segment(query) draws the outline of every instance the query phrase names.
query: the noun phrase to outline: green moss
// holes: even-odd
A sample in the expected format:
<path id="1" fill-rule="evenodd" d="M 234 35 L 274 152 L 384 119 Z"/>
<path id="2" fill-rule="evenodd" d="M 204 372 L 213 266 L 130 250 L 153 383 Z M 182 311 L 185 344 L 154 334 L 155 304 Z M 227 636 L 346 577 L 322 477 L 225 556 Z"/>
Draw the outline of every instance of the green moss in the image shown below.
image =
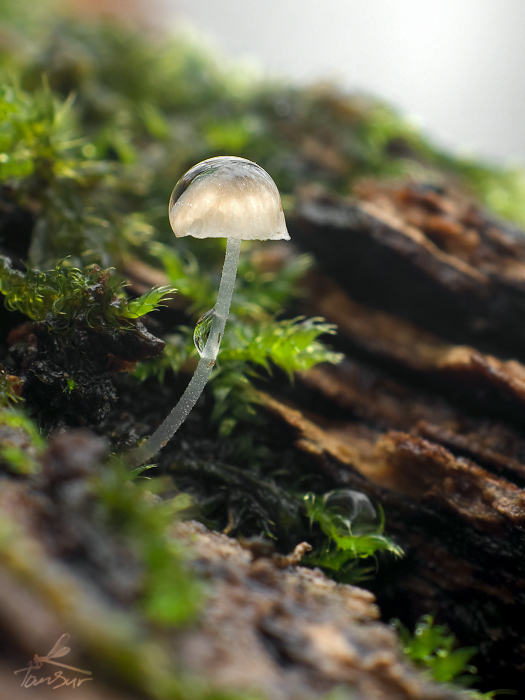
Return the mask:
<path id="1" fill-rule="evenodd" d="M 468 662 L 479 652 L 476 647 L 467 647 L 459 648 L 455 637 L 445 625 L 435 625 L 432 615 L 425 615 L 417 622 L 413 635 L 398 619 L 393 622 L 399 634 L 404 653 L 419 667 L 425 670 L 430 677 L 437 682 L 448 683 L 465 688 L 470 686 L 481 679 L 475 676 L 477 669 Z M 498 690 L 481 693 L 475 690 L 469 690 L 465 696 L 477 700 L 488 700 L 498 695 L 515 695 L 514 691 L 506 690 Z"/>
<path id="2" fill-rule="evenodd" d="M 8 371 L 0 367 L 0 408 L 4 408 L 12 404 L 14 404 L 22 400 L 20 395 L 22 387 L 22 380 L 18 377 L 9 373 Z"/>
<path id="3" fill-rule="evenodd" d="M 399 633 L 404 653 L 420 667 L 428 669 L 435 680 L 441 682 L 453 682 L 465 686 L 472 684 L 476 670 L 469 662 L 477 653 L 477 649 L 473 647 L 457 649 L 457 643 L 454 635 L 444 625 L 435 625 L 432 615 L 426 615 L 417 622 L 413 635 L 397 620 L 395 624 Z"/>
<path id="4" fill-rule="evenodd" d="M 319 495 L 310 492 L 304 495 L 304 502 L 311 526 L 315 523 L 326 537 L 314 553 L 305 559 L 309 564 L 322 567 L 342 582 L 354 583 L 361 580 L 373 571 L 369 566 L 362 567 L 360 560 L 374 559 L 378 552 L 385 551 L 397 557 L 403 556 L 403 550 L 384 534 L 384 514 L 380 504 L 375 508 L 364 494 L 354 491 L 342 489 Z"/>
<path id="5" fill-rule="evenodd" d="M 69 152 L 79 144 L 72 141 L 70 111 L 71 101 L 60 102 L 51 92 L 48 85 L 44 83 L 43 87 L 32 94 L 22 91 L 18 86 L 6 84 L 0 86 L 0 182 L 11 181 L 34 175 L 49 175 L 73 174 L 74 161 L 67 162 Z"/>
<path id="6" fill-rule="evenodd" d="M 331 351 L 328 347 L 318 340 L 319 336 L 326 336 L 335 332 L 334 326 L 324 322 L 324 319 L 306 319 L 302 318 L 279 320 L 272 318 L 251 323 L 235 318 L 230 322 L 230 332 L 226 334 L 217 369 L 211 379 L 211 388 L 215 401 L 212 419 L 220 422 L 219 431 L 221 437 L 229 436 L 239 420 L 250 420 L 250 416 L 253 412 L 253 405 L 259 402 L 258 396 L 253 390 L 250 377 L 260 377 L 259 367 L 271 375 L 273 367 L 283 370 L 291 380 L 295 371 L 303 371 L 321 362 L 328 362 L 336 364 L 342 360 L 342 354 Z"/>
<path id="7" fill-rule="evenodd" d="M 150 480 L 132 475 L 122 463 L 115 459 L 93 481 L 92 488 L 97 497 L 97 507 L 96 518 L 115 536 L 123 536 L 132 550 L 137 554 L 144 571 L 143 591 L 140 606 L 148 618 L 156 622 L 168 625 L 180 625 L 193 619 L 203 599 L 203 589 L 185 566 L 185 553 L 174 537 L 168 535 L 169 529 L 180 511 L 188 506 L 188 499 L 184 494 L 162 501 L 156 498 Z"/>
<path id="8" fill-rule="evenodd" d="M 31 268 L 25 273 L 13 269 L 9 260 L 0 255 L 0 292 L 5 295 L 5 304 L 8 309 L 19 311 L 35 321 L 42 321 L 47 318 L 50 324 L 59 324 L 63 327 L 82 317 L 89 326 L 96 327 L 107 325 L 115 327 L 125 325 L 127 319 L 136 319 L 157 308 L 168 295 L 175 291 L 170 287 L 155 288 L 134 300 L 127 299 L 122 290 L 122 281 L 110 281 L 110 270 L 102 270 L 96 265 L 84 272 L 79 269 L 65 266 L 63 262 L 58 264 L 54 270 L 43 271 Z"/>
<path id="9" fill-rule="evenodd" d="M 0 412 L 0 463 L 6 467 L 11 472 L 17 474 L 34 474 L 41 470 L 39 459 L 42 455 L 46 444 L 38 428 L 30 418 L 21 410 L 10 407 L 1 407 Z"/>
<path id="10" fill-rule="evenodd" d="M 519 168 L 508 168 L 485 164 L 472 159 L 460 159 L 453 161 L 449 159 L 449 167 L 465 178 L 475 193 L 493 212 L 502 217 L 525 226 L 525 172 Z"/>
<path id="11" fill-rule="evenodd" d="M 215 401 L 211 419 L 219 423 L 219 433 L 223 438 L 228 436 L 240 420 L 252 422 L 255 413 L 254 405 L 261 402 L 251 380 L 271 373 L 276 368 L 283 370 L 291 380 L 294 372 L 305 370 L 321 362 L 339 363 L 343 356 L 331 350 L 317 338 L 335 333 L 335 327 L 318 318 L 310 319 L 299 318 L 279 320 L 269 317 L 253 321 L 249 319 L 232 316 L 229 321 L 216 367 L 211 376 L 209 385 Z M 191 364 L 192 358 L 196 358 L 197 354 L 191 329 L 185 328 L 182 336 L 169 336 L 164 354 L 160 358 L 141 362 L 135 373 L 136 377 L 143 380 L 149 376 L 155 376 L 161 381 L 168 369 L 177 372 Z"/>
<path id="12" fill-rule="evenodd" d="M 305 370 L 321 362 L 339 363 L 343 356 L 331 350 L 318 339 L 335 333 L 335 327 L 320 318 L 277 319 L 274 313 L 282 310 L 281 306 L 298 296 L 297 283 L 311 263 L 310 257 L 304 255 L 285 258 L 276 270 L 261 269 L 262 263 L 258 262 L 264 254 L 264 247 L 247 245 L 242 255 L 229 319 L 216 368 L 210 379 L 210 387 L 216 403 L 211 418 L 219 424 L 219 435 L 224 438 L 231 433 L 239 421 L 253 421 L 255 414 L 254 405 L 259 401 L 250 379 L 260 376 L 260 369 L 266 377 L 277 367 L 292 379 L 294 372 Z M 186 259 L 174 249 L 156 243 L 151 250 L 162 263 L 170 281 L 185 299 L 195 320 L 213 306 L 218 288 L 218 266 L 212 264 L 211 271 L 204 271 L 193 254 L 187 254 Z M 154 375 L 162 382 L 168 368 L 176 373 L 189 366 L 197 357 L 194 338 L 204 345 L 206 333 L 206 323 L 204 315 L 195 332 L 190 327 L 180 328 L 181 335 L 168 336 L 166 349 L 162 357 L 141 363 L 134 376 L 142 380 Z"/>

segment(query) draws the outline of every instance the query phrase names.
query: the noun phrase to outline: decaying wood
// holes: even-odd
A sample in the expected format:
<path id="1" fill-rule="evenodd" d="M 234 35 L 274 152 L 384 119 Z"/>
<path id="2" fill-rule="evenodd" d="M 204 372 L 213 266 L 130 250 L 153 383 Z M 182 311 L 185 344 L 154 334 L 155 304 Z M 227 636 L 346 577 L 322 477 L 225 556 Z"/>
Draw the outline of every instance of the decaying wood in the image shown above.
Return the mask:
<path id="1" fill-rule="evenodd" d="M 300 376 L 301 390 L 292 405 L 278 396 L 263 396 L 267 409 L 288 426 L 298 448 L 315 460 L 336 485 L 357 488 L 379 501 L 385 509 L 388 532 L 407 550 L 405 561 L 392 565 L 382 562 L 375 587 L 384 617 L 401 616 L 409 625 L 421 614 L 434 613 L 454 630 L 462 644 L 479 646 L 478 666 L 489 687 L 517 687 L 525 669 L 525 645 L 520 641 L 525 623 L 525 365 L 525 239 L 522 232 L 489 216 L 462 193 L 419 184 L 383 185 L 368 181 L 356 189 L 357 197 L 350 200 L 327 195 L 312 188 L 305 190 L 289 223 L 293 239 L 301 248 L 314 252 L 319 266 L 306 283 L 305 313 L 324 317 L 339 327 L 335 342 L 346 357 L 340 366 L 318 366 Z M 137 281 L 148 272 L 136 268 Z"/>
<path id="2" fill-rule="evenodd" d="M 338 485 L 359 489 L 383 503 L 389 533 L 406 548 L 407 558 L 381 578 L 376 590 L 384 614 L 404 614 L 407 620 L 431 611 L 453 628 L 463 643 L 479 645 L 484 658 L 479 671 L 490 683 L 513 687 L 525 671 L 525 645 L 522 640 L 525 618 L 525 365 L 525 236 L 484 213 L 464 195 L 412 184 L 382 186 L 365 182 L 354 200 L 338 199 L 310 189 L 299 203 L 291 227 L 295 242 L 316 254 L 320 270 L 309 279 L 305 309 L 338 325 L 337 345 L 347 356 L 340 366 L 318 366 L 300 377 L 307 390 L 296 406 L 276 395 L 263 397 L 268 410 L 289 426 L 298 448 L 316 460 Z"/>
<path id="3" fill-rule="evenodd" d="M 133 697 L 158 697 L 154 688 L 161 689 L 170 674 L 174 698 L 188 697 L 188 683 L 212 684 L 226 690 L 255 688 L 266 697 L 284 700 L 315 698 L 341 684 L 351 684 L 355 697 L 371 700 L 459 700 L 461 693 L 431 683 L 404 658 L 395 632 L 380 621 L 373 594 L 357 587 L 336 584 L 319 571 L 297 566 L 309 546 L 302 542 L 290 556 L 259 556 L 226 535 L 215 534 L 196 522 L 177 523 L 169 534 L 187 551 L 187 561 L 206 582 L 207 594 L 197 621 L 185 628 L 170 631 L 147 624 L 137 614 L 125 618 L 113 602 L 127 603 L 125 580 L 137 580 L 118 553 L 123 543 L 106 535 L 104 542 L 96 525 L 83 516 L 90 501 L 87 477 L 97 466 L 101 440 L 80 431 L 72 431 L 54 439 L 45 457 L 44 483 L 49 487 L 37 496 L 28 483 L 2 479 L 0 494 L 0 633 L 10 641 L 8 661 L 0 666 L 0 686 L 15 699 L 36 689 L 23 684 L 25 675 L 18 677 L 13 671 L 25 668 L 36 652 L 44 656 L 51 640 L 58 640 L 67 628 L 72 640 L 68 663 L 76 668 L 89 669 L 96 681 L 74 689 L 74 696 L 84 700 L 126 700 L 129 696 L 111 685 L 123 673 Z M 65 529 L 61 544 L 71 553 L 90 546 L 90 567 L 96 566 L 100 554 L 112 559 L 111 568 L 121 567 L 119 587 L 93 587 L 83 569 L 77 570 L 57 558 L 57 544 L 50 535 L 51 517 Z M 38 698 L 52 697 L 53 688 L 40 684 Z M 47 668 L 34 670 L 35 680 L 53 673 Z M 176 670 L 180 669 L 180 687 L 175 686 Z"/>
<path id="4" fill-rule="evenodd" d="M 425 682 L 401 656 L 394 631 L 376 620 L 379 613 L 369 592 L 352 586 L 334 584 L 319 571 L 298 567 L 283 569 L 268 557 L 253 559 L 251 553 L 227 536 L 209 532 L 199 523 L 186 523 L 176 526 L 177 536 L 191 541 L 199 567 L 213 581 L 213 591 L 198 628 L 186 633 L 182 646 L 185 662 L 200 675 L 204 670 L 215 682 L 225 686 L 258 687 L 270 698 L 313 698 L 341 683 L 350 684 L 357 698 L 380 698 L 453 700 L 459 693 Z"/>

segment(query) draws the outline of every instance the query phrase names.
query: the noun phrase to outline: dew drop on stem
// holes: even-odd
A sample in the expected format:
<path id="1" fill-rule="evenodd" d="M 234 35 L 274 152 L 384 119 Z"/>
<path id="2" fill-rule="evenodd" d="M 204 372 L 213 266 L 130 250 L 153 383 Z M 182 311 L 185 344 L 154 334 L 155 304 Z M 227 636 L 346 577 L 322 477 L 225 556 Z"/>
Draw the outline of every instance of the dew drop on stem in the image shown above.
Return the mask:
<path id="1" fill-rule="evenodd" d="M 202 357 L 205 346 L 209 337 L 215 313 L 215 309 L 213 308 L 200 317 L 195 326 L 193 337 L 194 343 L 199 354 Z"/>

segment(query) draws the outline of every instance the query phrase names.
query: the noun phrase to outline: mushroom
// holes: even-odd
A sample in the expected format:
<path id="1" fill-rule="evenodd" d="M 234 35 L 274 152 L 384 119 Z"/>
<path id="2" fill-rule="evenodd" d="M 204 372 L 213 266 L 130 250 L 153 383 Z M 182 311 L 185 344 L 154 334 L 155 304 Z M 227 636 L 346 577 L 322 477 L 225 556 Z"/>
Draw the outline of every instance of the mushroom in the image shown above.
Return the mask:
<path id="1" fill-rule="evenodd" d="M 208 159 L 194 166 L 185 173 L 175 186 L 169 202 L 169 220 L 176 237 L 191 235 L 197 238 L 223 237 L 227 239 L 225 259 L 216 304 L 197 324 L 194 337 L 200 357 L 195 373 L 178 403 L 159 427 L 146 441 L 128 454 L 132 466 L 142 465 L 152 458 L 169 440 L 184 421 L 203 391 L 216 361 L 229 312 L 239 259 L 242 240 L 270 240 L 289 239 L 278 189 L 269 174 L 256 163 L 240 157 L 221 156 Z"/>

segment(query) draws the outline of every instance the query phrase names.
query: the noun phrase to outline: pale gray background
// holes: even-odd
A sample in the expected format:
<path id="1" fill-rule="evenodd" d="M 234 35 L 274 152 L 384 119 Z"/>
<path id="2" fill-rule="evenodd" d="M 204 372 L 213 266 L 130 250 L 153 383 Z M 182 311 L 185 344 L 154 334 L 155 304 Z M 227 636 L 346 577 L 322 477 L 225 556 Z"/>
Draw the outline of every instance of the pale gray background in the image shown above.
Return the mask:
<path id="1" fill-rule="evenodd" d="M 347 89 L 359 90 L 378 95 L 418 122 L 437 143 L 455 151 L 469 152 L 489 159 L 525 163 L 525 0 L 160 0 L 174 28 L 188 22 L 206 37 L 225 57 L 255 62 L 266 72 L 302 83 L 323 78 L 335 79 Z"/>

